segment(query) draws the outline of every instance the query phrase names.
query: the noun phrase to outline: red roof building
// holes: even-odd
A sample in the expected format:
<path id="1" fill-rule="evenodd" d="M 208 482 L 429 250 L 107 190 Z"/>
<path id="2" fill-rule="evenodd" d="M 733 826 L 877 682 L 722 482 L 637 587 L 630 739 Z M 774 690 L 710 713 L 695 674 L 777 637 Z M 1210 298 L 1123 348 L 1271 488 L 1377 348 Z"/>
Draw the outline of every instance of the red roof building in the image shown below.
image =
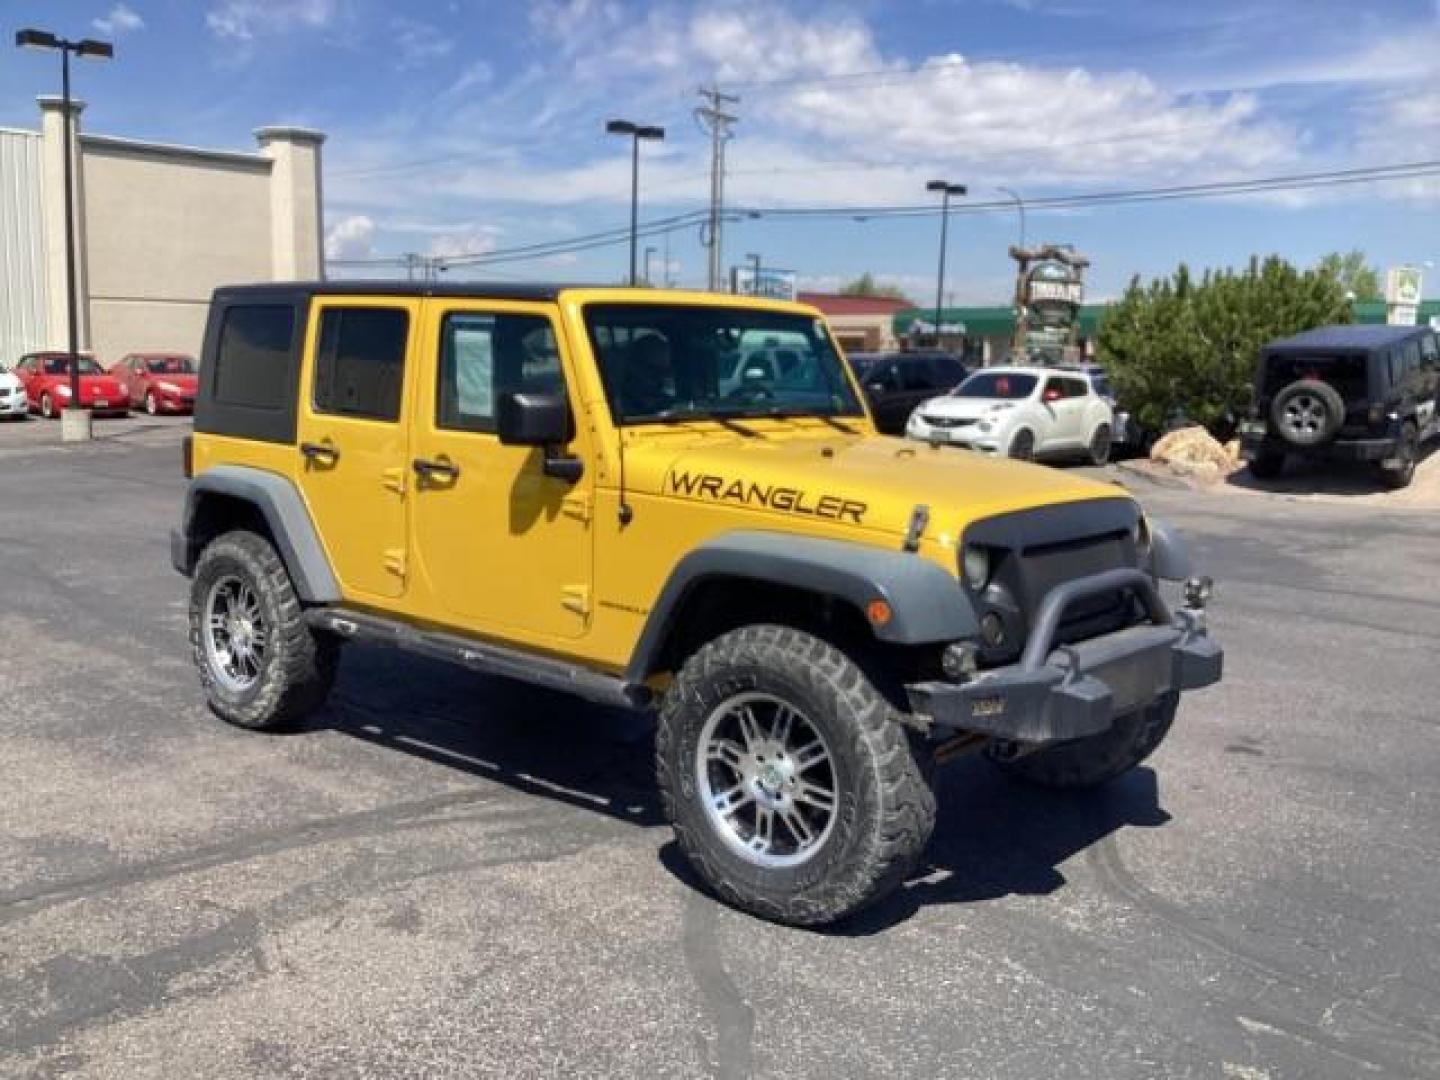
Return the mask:
<path id="1" fill-rule="evenodd" d="M 894 317 L 900 311 L 913 307 L 913 302 L 903 298 L 799 292 L 797 301 L 817 307 L 827 318 L 841 347 L 849 352 L 884 351 L 896 349 L 898 345 L 893 332 Z"/>

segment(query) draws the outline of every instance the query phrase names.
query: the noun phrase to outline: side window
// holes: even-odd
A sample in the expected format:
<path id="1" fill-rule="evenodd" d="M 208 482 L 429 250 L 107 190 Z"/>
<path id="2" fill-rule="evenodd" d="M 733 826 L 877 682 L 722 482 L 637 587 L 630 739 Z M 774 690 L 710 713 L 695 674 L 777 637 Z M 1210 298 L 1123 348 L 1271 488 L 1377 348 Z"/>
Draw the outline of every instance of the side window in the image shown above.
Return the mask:
<path id="1" fill-rule="evenodd" d="M 564 381 L 556 339 L 547 317 L 525 314 L 488 314 L 467 312 L 448 314 L 442 323 L 436 405 L 436 423 L 441 429 L 492 433 L 495 429 L 495 402 L 504 392 L 564 393 Z"/>
<path id="2" fill-rule="evenodd" d="M 1089 391 L 1089 386 L 1085 381 L 1080 379 L 1067 378 L 1060 381 L 1064 390 L 1066 398 L 1082 398 L 1088 395 Z"/>
<path id="3" fill-rule="evenodd" d="M 952 357 L 946 356 L 932 357 L 932 377 L 937 388 L 950 389 L 959 384 L 963 379 L 965 374 L 963 366 Z"/>
<path id="4" fill-rule="evenodd" d="M 289 305 L 235 305 L 226 310 L 217 349 L 214 394 L 217 403 L 278 411 L 286 406 L 290 391 L 290 365 L 295 327 L 295 309 Z"/>
<path id="5" fill-rule="evenodd" d="M 900 375 L 900 387 L 905 390 L 927 390 L 933 388 L 932 379 L 925 360 L 921 358 L 907 358 L 900 361 L 899 365 Z"/>
<path id="6" fill-rule="evenodd" d="M 391 422 L 399 419 L 409 324 L 409 313 L 401 309 L 359 308 L 328 308 L 323 311 L 315 366 L 313 400 L 317 412 Z"/>
<path id="7" fill-rule="evenodd" d="M 1420 340 L 1421 365 L 1425 370 L 1432 370 L 1440 365 L 1440 343 L 1434 333 L 1424 335 Z"/>

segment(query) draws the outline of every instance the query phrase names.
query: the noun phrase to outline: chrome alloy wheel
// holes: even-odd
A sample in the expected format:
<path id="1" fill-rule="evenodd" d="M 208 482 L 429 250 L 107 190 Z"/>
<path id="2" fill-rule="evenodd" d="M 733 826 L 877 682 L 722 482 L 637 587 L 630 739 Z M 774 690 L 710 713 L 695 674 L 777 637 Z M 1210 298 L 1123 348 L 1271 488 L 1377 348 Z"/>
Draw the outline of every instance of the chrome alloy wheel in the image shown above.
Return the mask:
<path id="1" fill-rule="evenodd" d="M 1327 419 L 1327 407 L 1317 396 L 1306 393 L 1296 395 L 1285 403 L 1283 413 L 1285 426 L 1292 433 L 1302 438 L 1313 438 L 1318 435 Z"/>
<path id="2" fill-rule="evenodd" d="M 698 741 L 695 764 L 697 788 L 709 823 L 732 850 L 748 862 L 764 868 L 786 868 L 801 865 L 820 850 L 832 830 L 838 810 L 834 761 L 822 733 L 799 711 L 779 698 L 763 693 L 743 693 L 725 700 L 708 716 Z"/>
<path id="3" fill-rule="evenodd" d="M 250 689 L 258 679 L 267 653 L 269 638 L 258 595 L 249 583 L 234 575 L 219 577 L 210 588 L 205 603 L 204 643 L 207 661 L 217 681 L 230 692 L 242 693 Z"/>

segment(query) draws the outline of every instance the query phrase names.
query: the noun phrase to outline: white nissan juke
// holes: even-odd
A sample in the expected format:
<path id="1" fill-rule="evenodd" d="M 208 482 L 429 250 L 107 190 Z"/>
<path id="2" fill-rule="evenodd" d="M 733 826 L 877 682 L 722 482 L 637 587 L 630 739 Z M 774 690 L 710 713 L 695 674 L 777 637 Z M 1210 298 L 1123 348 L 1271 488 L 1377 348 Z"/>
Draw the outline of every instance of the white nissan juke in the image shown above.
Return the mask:
<path id="1" fill-rule="evenodd" d="M 947 395 L 930 399 L 918 406 L 910 416 L 906 431 L 909 437 L 934 443 L 948 444 L 1022 460 L 1061 457 L 1082 457 L 1099 466 L 1109 460 L 1115 419 L 1109 402 L 1097 393 L 1088 375 L 1078 371 L 1031 367 L 992 367 L 977 371 Z"/>

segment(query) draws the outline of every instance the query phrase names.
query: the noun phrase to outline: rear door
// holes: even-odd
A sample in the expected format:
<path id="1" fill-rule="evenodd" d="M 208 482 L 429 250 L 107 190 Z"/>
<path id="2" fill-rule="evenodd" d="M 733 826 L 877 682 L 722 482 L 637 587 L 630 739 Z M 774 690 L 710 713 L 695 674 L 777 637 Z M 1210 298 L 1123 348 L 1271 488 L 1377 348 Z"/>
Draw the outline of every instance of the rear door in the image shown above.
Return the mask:
<path id="1" fill-rule="evenodd" d="M 344 594 L 348 599 L 395 598 L 405 593 L 408 569 L 407 536 L 407 428 L 404 405 L 410 391 L 419 312 L 419 299 L 318 297 L 312 305 L 301 377 L 302 394 L 298 417 L 299 484 Z"/>

